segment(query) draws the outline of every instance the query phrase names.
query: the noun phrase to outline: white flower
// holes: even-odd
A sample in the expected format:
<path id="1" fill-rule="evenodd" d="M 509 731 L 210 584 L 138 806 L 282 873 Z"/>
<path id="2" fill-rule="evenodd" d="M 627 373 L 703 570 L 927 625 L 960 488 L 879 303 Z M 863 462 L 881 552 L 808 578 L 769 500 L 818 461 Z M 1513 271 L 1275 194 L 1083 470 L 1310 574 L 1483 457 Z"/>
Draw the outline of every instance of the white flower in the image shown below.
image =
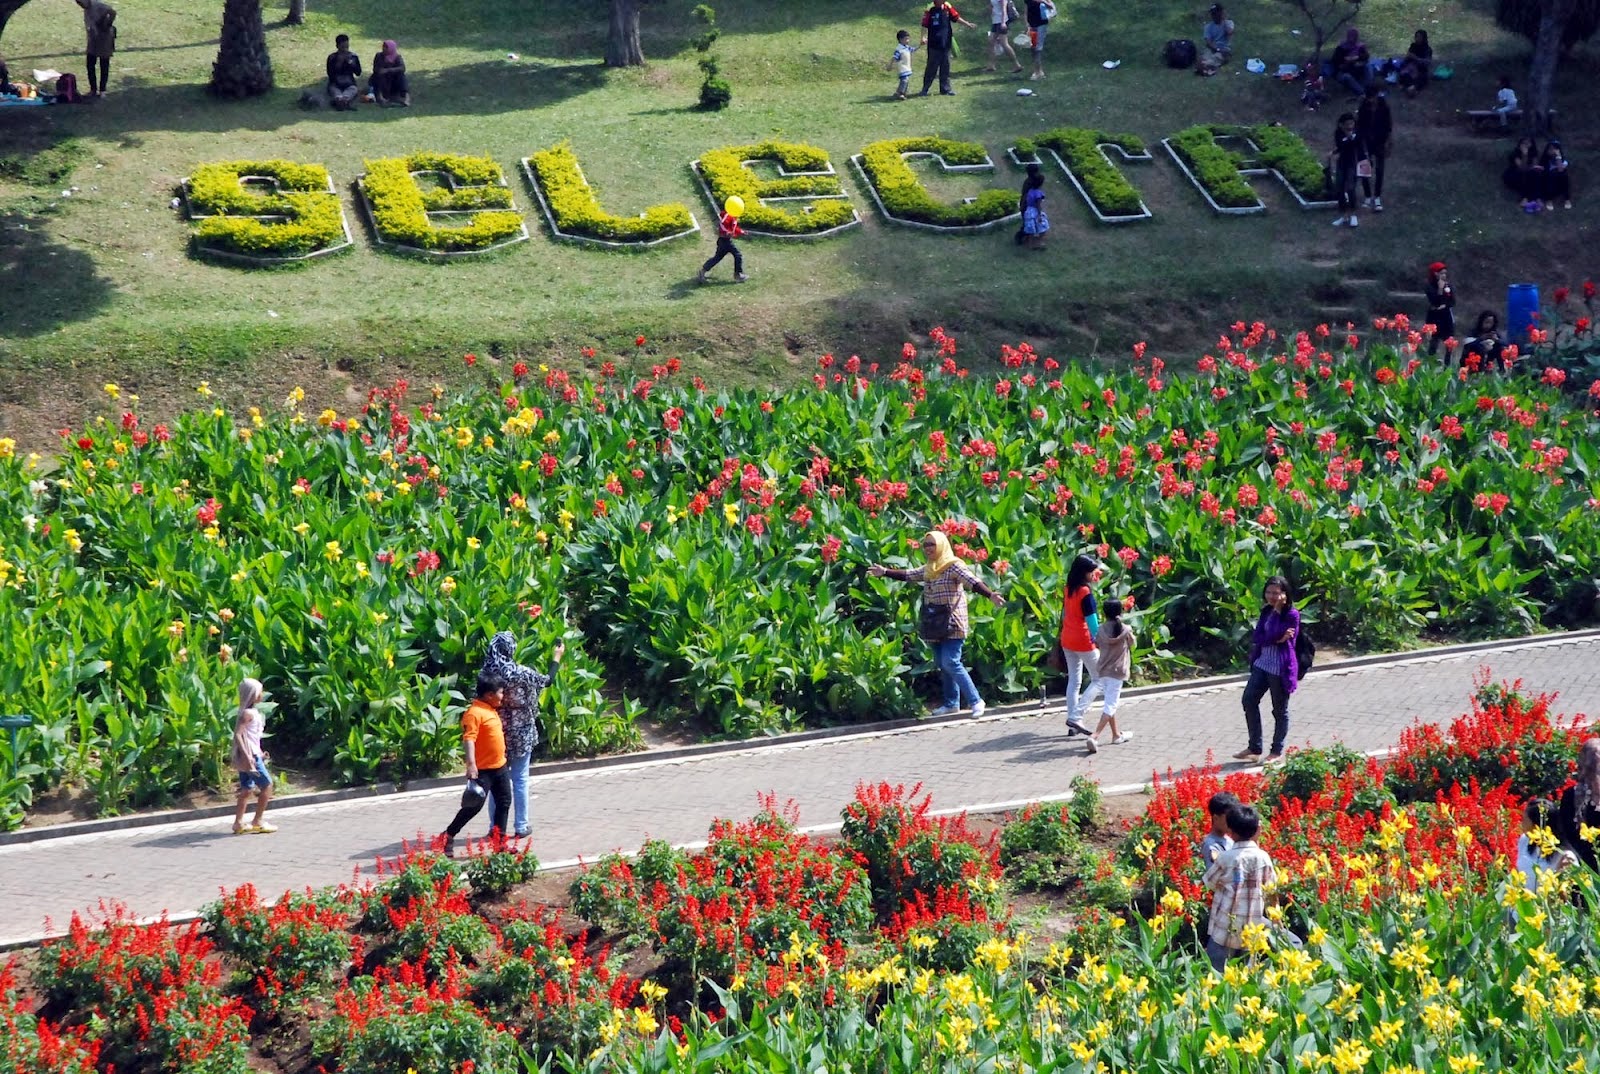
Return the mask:
<path id="1" fill-rule="evenodd" d="M 24 527 L 29 534 L 33 534 L 35 532 L 38 520 L 36 515 L 28 513 L 23 516 L 22 521 Z"/>
<path id="2" fill-rule="evenodd" d="M 34 480 L 29 483 L 29 490 L 31 495 L 36 498 L 44 494 L 48 487 L 48 482 L 44 480 Z"/>

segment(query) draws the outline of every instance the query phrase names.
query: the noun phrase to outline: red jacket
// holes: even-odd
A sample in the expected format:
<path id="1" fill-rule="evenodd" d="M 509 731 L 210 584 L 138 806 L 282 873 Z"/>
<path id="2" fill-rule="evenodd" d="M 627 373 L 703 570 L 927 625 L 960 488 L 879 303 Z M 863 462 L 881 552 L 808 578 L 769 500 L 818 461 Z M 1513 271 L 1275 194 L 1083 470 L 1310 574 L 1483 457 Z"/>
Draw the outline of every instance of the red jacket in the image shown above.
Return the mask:
<path id="1" fill-rule="evenodd" d="M 739 224 L 738 218 L 725 213 L 719 218 L 719 234 L 731 238 L 741 237 L 745 234 Z"/>

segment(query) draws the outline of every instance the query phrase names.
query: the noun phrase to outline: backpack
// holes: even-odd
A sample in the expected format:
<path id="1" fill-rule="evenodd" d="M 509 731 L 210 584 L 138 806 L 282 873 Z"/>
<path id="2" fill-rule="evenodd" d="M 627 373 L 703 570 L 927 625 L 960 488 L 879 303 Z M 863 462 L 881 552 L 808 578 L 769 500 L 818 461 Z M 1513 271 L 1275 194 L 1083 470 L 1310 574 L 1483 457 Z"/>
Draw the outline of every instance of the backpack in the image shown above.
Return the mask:
<path id="1" fill-rule="evenodd" d="M 1294 648 L 1297 664 L 1297 682 L 1303 679 L 1314 665 L 1316 654 L 1316 647 L 1314 642 L 1304 629 L 1303 624 L 1301 629 L 1296 632 L 1294 643 Z"/>
<path id="2" fill-rule="evenodd" d="M 1167 42 L 1163 52 L 1164 60 L 1169 67 L 1175 69 L 1186 69 L 1194 65 L 1197 57 L 1197 48 L 1193 41 L 1186 39 L 1175 39 Z"/>
<path id="3" fill-rule="evenodd" d="M 64 73 L 59 76 L 56 83 L 55 94 L 57 103 L 79 103 L 81 98 L 78 92 L 75 75 L 71 73 Z"/>

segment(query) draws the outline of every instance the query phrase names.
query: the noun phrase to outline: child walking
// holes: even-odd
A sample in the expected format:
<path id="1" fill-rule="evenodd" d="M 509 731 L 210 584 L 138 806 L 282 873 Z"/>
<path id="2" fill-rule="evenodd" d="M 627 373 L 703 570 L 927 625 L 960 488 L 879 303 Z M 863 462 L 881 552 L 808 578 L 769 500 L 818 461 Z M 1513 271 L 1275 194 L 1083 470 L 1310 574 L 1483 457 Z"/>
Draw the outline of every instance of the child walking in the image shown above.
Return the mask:
<path id="1" fill-rule="evenodd" d="M 744 282 L 748 279 L 742 268 L 742 254 L 732 240 L 744 234 L 737 216 L 724 211 L 719 217 L 717 245 L 714 256 L 706 261 L 699 272 L 696 282 L 703 284 L 707 282 L 707 273 L 729 255 L 733 257 L 736 282 Z"/>
<path id="2" fill-rule="evenodd" d="M 910 33 L 904 29 L 897 32 L 897 45 L 886 68 L 894 70 L 898 73 L 898 87 L 893 99 L 898 100 L 907 99 L 910 80 L 913 73 L 912 58 L 917 46 L 910 44 Z"/>
<path id="3" fill-rule="evenodd" d="M 236 813 L 232 834 L 270 834 L 277 831 L 276 827 L 263 821 L 264 813 L 272 794 L 273 781 L 266 768 L 267 754 L 263 751 L 264 716 L 257 708 L 264 696 L 264 687 L 257 679 L 246 678 L 239 685 L 239 706 L 232 741 L 232 765 L 237 775 Z M 252 824 L 246 827 L 243 822 L 249 799 L 253 794 L 257 800 Z"/>
<path id="4" fill-rule="evenodd" d="M 1027 177 L 1022 188 L 1021 203 L 1022 212 L 1021 233 L 1025 245 L 1033 249 L 1043 249 L 1050 226 L 1044 206 L 1045 196 L 1043 188 L 1045 181 L 1040 164 L 1031 162 L 1027 167 Z"/>
<path id="5" fill-rule="evenodd" d="M 1244 931 L 1252 926 L 1264 929 L 1269 927 L 1266 912 L 1267 891 L 1277 883 L 1275 868 L 1269 854 L 1255 842 L 1261 822 L 1256 810 L 1248 805 L 1234 805 L 1227 814 L 1226 829 L 1234 844 L 1208 867 L 1203 877 L 1202 885 L 1213 893 L 1205 951 L 1216 970 L 1221 973 L 1228 959 L 1242 955 L 1245 949 Z"/>
<path id="6" fill-rule="evenodd" d="M 486 799 L 492 797 L 492 819 L 491 834 L 496 831 L 504 834 L 512 802 L 512 788 L 503 727 L 499 711 L 504 700 L 504 686 L 498 678 L 480 673 L 476 685 L 476 698 L 468 707 L 462 716 L 462 730 L 468 786 L 457 814 L 442 835 L 442 853 L 447 857 L 451 856 L 455 837 L 483 809 Z"/>
<path id="7" fill-rule="evenodd" d="M 1119 745 L 1131 741 L 1131 733 L 1121 731 L 1117 725 L 1116 716 L 1121 689 L 1131 673 L 1131 653 L 1135 644 L 1135 635 L 1121 621 L 1123 608 L 1120 601 L 1111 599 L 1103 607 L 1104 619 L 1100 622 L 1096 638 L 1096 680 L 1080 701 L 1079 711 L 1086 711 L 1092 692 L 1102 693 L 1104 701 L 1100 721 L 1086 740 L 1086 752 L 1091 755 L 1099 750 L 1098 735 L 1108 727 L 1113 736 L 1112 744 Z"/>
<path id="8" fill-rule="evenodd" d="M 1571 850 L 1560 845 L 1554 830 L 1557 813 L 1556 803 L 1548 799 L 1538 798 L 1526 802 L 1517 849 L 1516 866 L 1522 874 L 1528 891 L 1537 895 L 1542 874 L 1559 872 L 1579 863 L 1577 857 Z"/>

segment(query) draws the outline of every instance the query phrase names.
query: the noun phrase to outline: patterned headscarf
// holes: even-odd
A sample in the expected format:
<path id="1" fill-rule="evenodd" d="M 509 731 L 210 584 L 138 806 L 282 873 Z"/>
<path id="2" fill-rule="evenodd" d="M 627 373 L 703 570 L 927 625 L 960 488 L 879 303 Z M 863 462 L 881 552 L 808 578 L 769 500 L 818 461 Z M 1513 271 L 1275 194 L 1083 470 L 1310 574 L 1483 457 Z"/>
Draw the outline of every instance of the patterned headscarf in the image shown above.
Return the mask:
<path id="1" fill-rule="evenodd" d="M 927 533 L 923 539 L 923 544 L 933 543 L 935 548 L 925 567 L 923 576 L 925 580 L 931 581 L 937 578 L 949 567 L 960 562 L 952 550 L 948 536 L 941 531 L 934 530 Z"/>

